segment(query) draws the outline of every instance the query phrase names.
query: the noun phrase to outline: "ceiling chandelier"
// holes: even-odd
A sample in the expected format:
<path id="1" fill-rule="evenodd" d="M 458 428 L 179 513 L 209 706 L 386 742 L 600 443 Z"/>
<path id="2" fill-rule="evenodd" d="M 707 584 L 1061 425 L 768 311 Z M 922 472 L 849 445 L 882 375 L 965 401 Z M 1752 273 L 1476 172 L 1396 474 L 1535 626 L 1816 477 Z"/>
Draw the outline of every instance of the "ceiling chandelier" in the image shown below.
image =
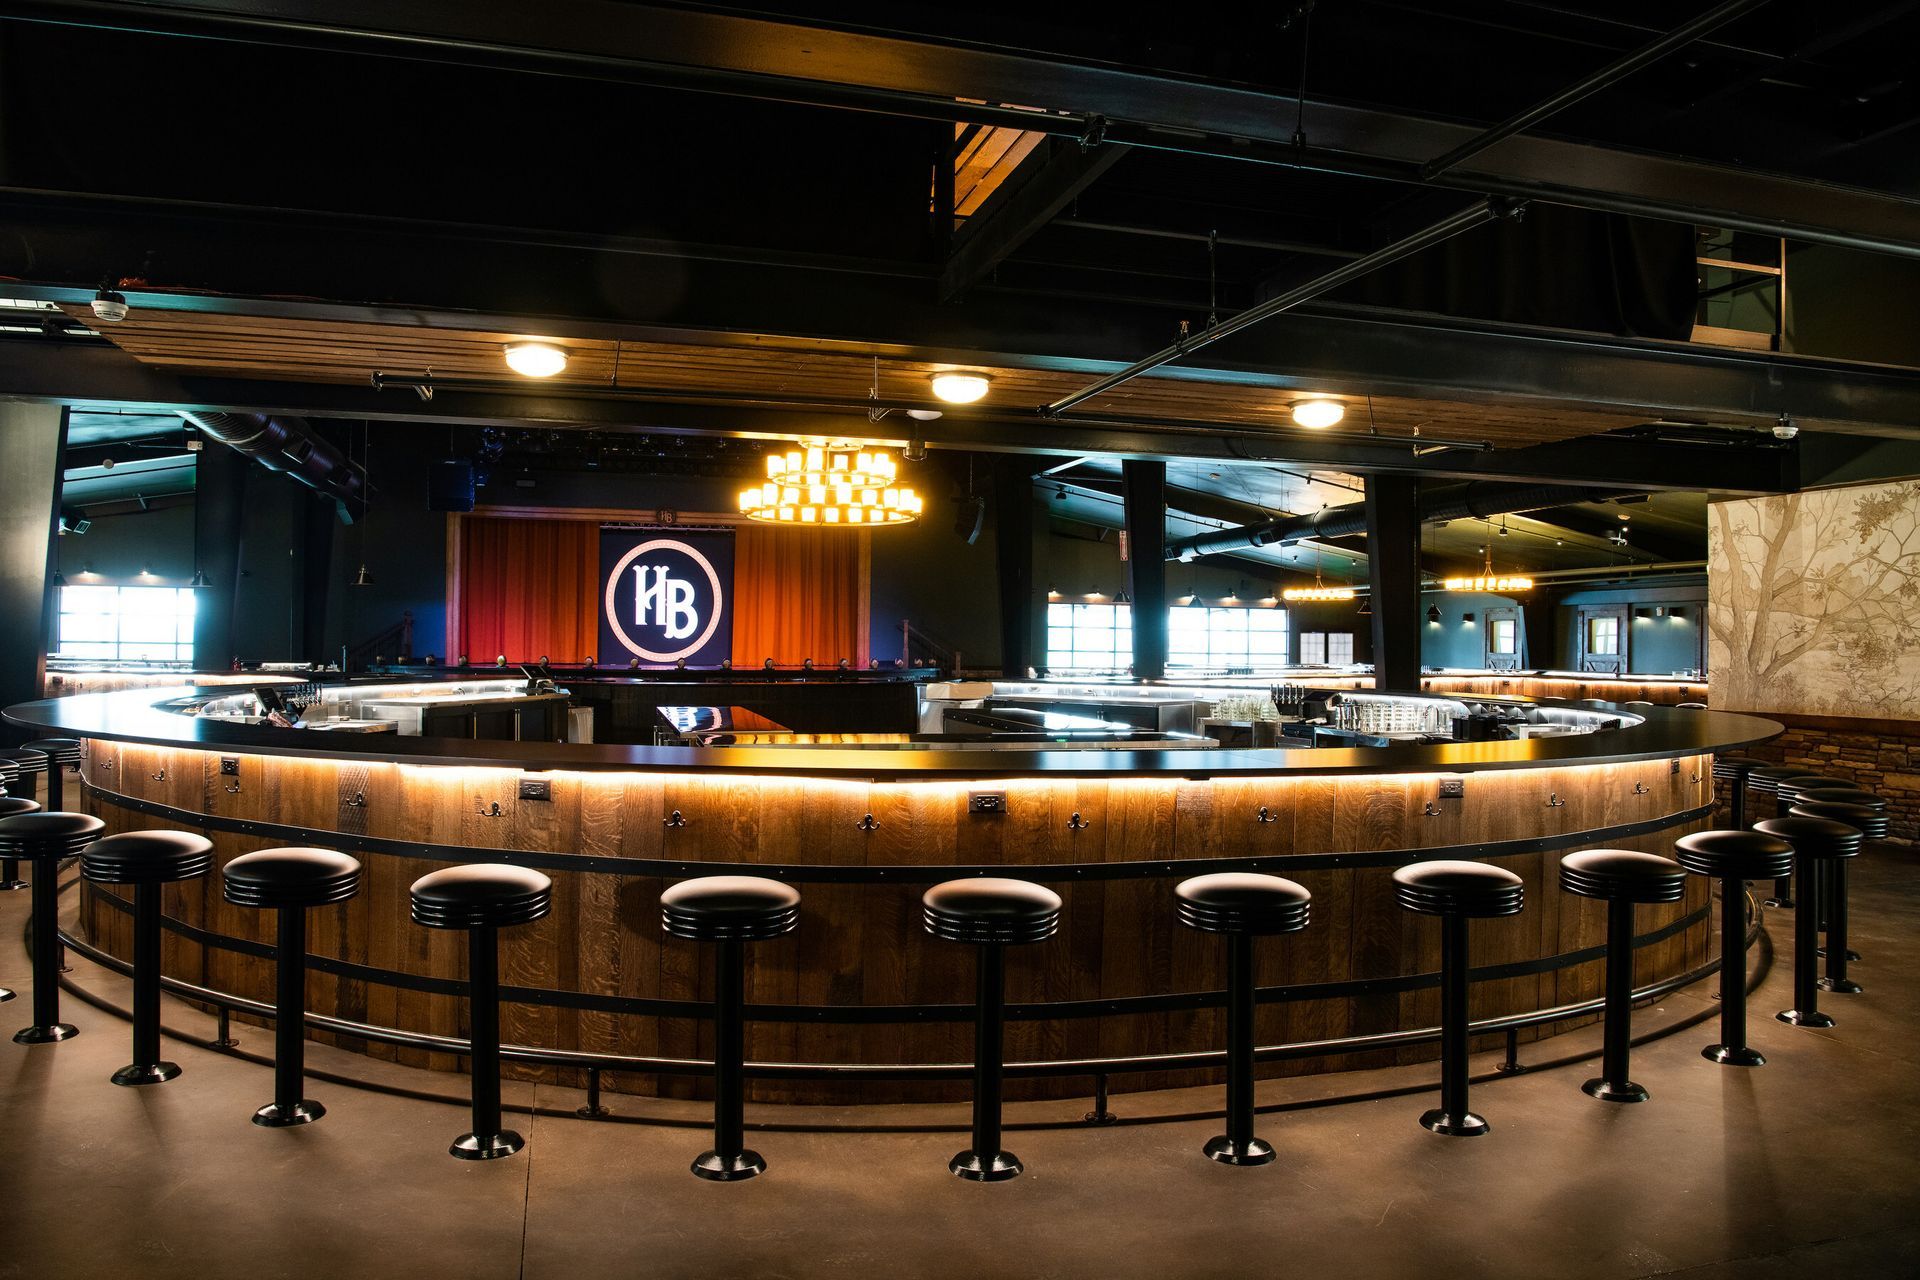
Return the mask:
<path id="1" fill-rule="evenodd" d="M 1357 596 L 1351 585 L 1339 586 L 1327 586 L 1322 579 L 1320 559 L 1316 555 L 1315 568 L 1315 580 L 1312 587 L 1287 587 L 1281 593 L 1282 599 L 1288 602 L 1336 602 L 1351 601 Z"/>
<path id="2" fill-rule="evenodd" d="M 1534 585 L 1532 578 L 1521 575 L 1498 576 L 1494 573 L 1490 546 L 1484 548 L 1485 558 L 1482 575 L 1470 577 L 1448 577 L 1443 580 L 1443 586 L 1446 591 L 1505 593 L 1530 590 Z"/>
<path id="3" fill-rule="evenodd" d="M 922 514 L 923 501 L 910 486 L 897 484 L 898 467 L 890 452 L 878 449 L 863 449 L 854 444 L 813 438 L 799 440 L 794 448 L 767 455 L 767 480 L 739 493 L 740 512 L 752 519 L 774 524 L 817 527 L 864 527 L 905 524 Z"/>

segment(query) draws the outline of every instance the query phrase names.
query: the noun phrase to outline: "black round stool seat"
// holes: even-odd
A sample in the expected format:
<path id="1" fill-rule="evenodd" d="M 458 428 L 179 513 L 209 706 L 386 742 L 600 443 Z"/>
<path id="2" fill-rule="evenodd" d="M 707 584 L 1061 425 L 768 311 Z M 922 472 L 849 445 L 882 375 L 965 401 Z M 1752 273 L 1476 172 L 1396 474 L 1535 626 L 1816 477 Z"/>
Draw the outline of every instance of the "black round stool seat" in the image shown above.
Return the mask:
<path id="1" fill-rule="evenodd" d="M 0 750 L 0 758 L 13 766 L 18 775 L 28 776 L 44 772 L 48 766 L 48 758 L 42 751 L 30 748 Z"/>
<path id="2" fill-rule="evenodd" d="M 756 941 L 780 936 L 793 930 L 799 921 L 801 897 L 792 886 L 766 878 L 745 876 L 714 876 L 685 881 L 669 887 L 661 896 L 663 929 L 670 935 L 686 939 Z"/>
<path id="3" fill-rule="evenodd" d="M 1699 710 L 1705 710 L 1709 709 L 1707 704 L 1698 702 L 1683 702 L 1675 705 L 1676 709 Z"/>
<path id="4" fill-rule="evenodd" d="M 1826 788 L 1853 788 L 1855 784 L 1851 780 L 1828 775 L 1802 773 L 1778 780 L 1775 791 L 1783 802 L 1788 802 L 1810 790 Z"/>
<path id="5" fill-rule="evenodd" d="M 1182 924 L 1205 932 L 1271 935 L 1299 931 L 1307 927 L 1311 898 L 1310 892 L 1295 882 L 1271 875 L 1244 873 L 1220 873 L 1191 878 L 1176 885 L 1177 913 Z"/>
<path id="6" fill-rule="evenodd" d="M 1565 856 L 1561 862 L 1560 882 L 1563 890 L 1590 898 L 1637 903 L 1667 903 L 1682 900 L 1685 883 L 1685 869 L 1668 858 L 1646 852 L 1606 849 L 1579 851 Z"/>
<path id="7" fill-rule="evenodd" d="M 304 908 L 335 904 L 352 898 L 357 890 L 362 864 L 351 856 L 335 850 L 305 847 L 285 847 L 257 851 L 234 858 L 223 868 L 223 897 L 232 904 L 262 908 Z"/>
<path id="8" fill-rule="evenodd" d="M 1763 762 L 1753 758 L 1735 755 L 1715 756 L 1712 772 L 1715 777 L 1723 779 L 1743 780 L 1755 771 L 1764 767 Z"/>
<path id="9" fill-rule="evenodd" d="M 1786 840 L 1792 844 L 1797 856 L 1807 859 L 1849 858 L 1860 855 L 1863 839 L 1859 830 L 1844 823 L 1826 818 L 1800 815 L 1797 807 L 1788 817 L 1765 820 L 1755 824 L 1754 830 Z"/>
<path id="10" fill-rule="evenodd" d="M 0 787 L 17 782 L 20 775 L 20 768 L 18 763 L 0 754 Z"/>
<path id="11" fill-rule="evenodd" d="M 46 858 L 63 859 L 75 856 L 86 846 L 99 839 L 106 826 L 100 819 L 88 815 L 66 812 L 29 812 L 0 819 L 0 855 L 23 859 Z"/>
<path id="12" fill-rule="evenodd" d="M 1523 908 L 1524 885 L 1519 876 L 1490 864 L 1468 861 L 1437 860 L 1408 864 L 1393 872 L 1396 896 L 1402 908 L 1424 914 L 1475 917 L 1497 917 L 1518 914 Z"/>
<path id="13" fill-rule="evenodd" d="M 211 866 L 212 846 L 209 840 L 191 833 L 166 830 L 149 830 L 108 836 L 91 843 L 81 855 L 81 873 L 89 882 L 115 884 L 156 884 L 192 879 L 205 874 Z"/>
<path id="14" fill-rule="evenodd" d="M 1756 791 L 1772 794 L 1778 791 L 1780 781 L 1803 774 L 1807 771 L 1797 766 L 1781 765 L 1757 767 L 1749 772 L 1748 786 Z"/>
<path id="15" fill-rule="evenodd" d="M 939 883 L 926 891 L 922 900 L 925 927 L 929 934 L 951 941 L 978 944 L 1039 942 L 1053 935 L 1057 929 L 1063 902 L 1058 895 L 1043 886 L 1026 881 L 1000 878 L 972 878 Z"/>
<path id="16" fill-rule="evenodd" d="M 1842 803 L 1860 806 L 1876 813 L 1884 813 L 1888 806 L 1883 797 L 1848 784 L 1843 786 L 1831 786 L 1800 789 L 1795 796 L 1795 803 L 1819 802 L 1824 803 Z"/>
<path id="17" fill-rule="evenodd" d="M 41 808 L 38 802 L 23 797 L 9 796 L 0 796 L 0 818 L 39 812 Z"/>
<path id="18" fill-rule="evenodd" d="M 415 923 L 432 928 L 467 929 L 510 926 L 535 921 L 546 916 L 550 910 L 552 881 L 533 869 L 506 864 L 473 864 L 446 868 L 419 878 L 410 888 L 410 916 Z"/>
<path id="19" fill-rule="evenodd" d="M 81 743 L 77 739 L 54 737 L 35 740 L 28 744 L 28 749 L 42 753 L 50 763 L 65 765 L 76 765 L 80 763 L 81 755 Z"/>
<path id="20" fill-rule="evenodd" d="M 1790 811 L 1791 815 L 1825 818 L 1840 822 L 1856 829 L 1865 837 L 1871 839 L 1884 839 L 1889 832 L 1889 820 L 1885 811 L 1857 804 L 1819 800 L 1804 800 L 1795 804 Z"/>
<path id="21" fill-rule="evenodd" d="M 1680 837 L 1675 843 L 1676 859 L 1686 870 L 1700 875 L 1747 880 L 1775 879 L 1791 873 L 1793 849 L 1785 840 L 1757 831 L 1709 830 Z"/>

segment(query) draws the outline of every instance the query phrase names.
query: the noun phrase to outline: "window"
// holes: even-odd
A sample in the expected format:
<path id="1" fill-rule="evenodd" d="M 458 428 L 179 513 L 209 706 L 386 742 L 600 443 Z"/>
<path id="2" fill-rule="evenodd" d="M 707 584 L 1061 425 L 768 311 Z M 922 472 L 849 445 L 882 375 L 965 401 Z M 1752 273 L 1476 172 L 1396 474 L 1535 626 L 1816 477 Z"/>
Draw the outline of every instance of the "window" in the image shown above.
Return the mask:
<path id="1" fill-rule="evenodd" d="M 1517 646 L 1517 620 L 1510 617 L 1497 617 L 1490 620 L 1489 653 L 1496 655 L 1516 655 L 1518 651 Z"/>
<path id="2" fill-rule="evenodd" d="M 91 586 L 60 587 L 55 657 L 74 658 L 191 662 L 195 605 L 192 588 Z"/>
<path id="3" fill-rule="evenodd" d="M 1285 666 L 1289 664 L 1287 611 L 1270 608 L 1215 608 L 1200 606 L 1171 606 L 1169 610 L 1169 667 L 1223 669 Z M 1132 663 L 1131 605 L 1123 604 L 1049 603 L 1047 610 L 1047 668 L 1051 671 L 1120 671 Z"/>
<path id="4" fill-rule="evenodd" d="M 1117 671 L 1127 669 L 1132 663 L 1131 606 L 1124 604 L 1079 604 L 1051 603 L 1047 609 L 1047 665 L 1049 670 Z"/>
<path id="5" fill-rule="evenodd" d="M 1586 650 L 1589 655 L 1619 655 L 1619 618 L 1612 616 L 1595 616 L 1587 619 Z"/>
<path id="6" fill-rule="evenodd" d="M 1302 632 L 1300 639 L 1300 664 L 1305 665 L 1322 665 L 1343 666 L 1352 664 L 1354 639 L 1352 632 Z"/>
<path id="7" fill-rule="evenodd" d="M 1354 635 L 1350 632 L 1328 633 L 1327 642 L 1327 661 L 1329 665 L 1336 666 L 1352 665 L 1354 660 Z"/>

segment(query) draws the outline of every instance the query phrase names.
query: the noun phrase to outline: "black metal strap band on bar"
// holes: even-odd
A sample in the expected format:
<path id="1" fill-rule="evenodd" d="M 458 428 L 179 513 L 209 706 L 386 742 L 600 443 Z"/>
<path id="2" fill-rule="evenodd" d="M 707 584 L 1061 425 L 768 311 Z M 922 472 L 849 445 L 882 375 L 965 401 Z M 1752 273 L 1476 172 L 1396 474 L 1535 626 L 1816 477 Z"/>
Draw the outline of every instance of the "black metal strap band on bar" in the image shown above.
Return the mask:
<path id="1" fill-rule="evenodd" d="M 969 1021 L 975 1016 L 972 1004 L 882 1005 L 754 1005 L 745 1007 L 748 1021 L 794 1024 L 875 1025 Z M 1018 1021 L 1060 1020 L 1187 1011 L 1225 1006 L 1226 992 L 1217 990 L 1154 995 L 1008 1005 L 1005 1016 Z M 502 985 L 499 996 L 506 1003 L 647 1017 L 703 1019 L 712 1017 L 712 1002 L 617 996 L 544 988 Z M 1258 1003 L 1273 1004 L 1403 993 L 1437 987 L 1441 975 L 1432 972 L 1373 979 L 1263 987 L 1256 994 Z M 415 975 L 323 956 L 308 955 L 308 970 L 351 980 L 433 994 L 465 995 L 468 985 L 460 980 Z M 1604 945 L 1551 956 L 1472 969 L 1469 981 L 1482 982 L 1538 975 L 1603 959 Z M 272 945 L 212 932 L 169 916 L 162 916 L 162 928 L 199 944 L 268 960 L 276 955 Z M 1634 940 L 1635 949 L 1660 943 L 1707 919 L 1710 908 L 1703 907 Z M 90 892 L 119 912 L 131 914 L 131 903 L 95 884 Z"/>
<path id="2" fill-rule="evenodd" d="M 189 827 L 298 844 L 446 862 L 487 861 L 569 872 L 669 879 L 711 875 L 750 875 L 799 884 L 928 884 L 972 876 L 1002 876 L 1053 884 L 1194 876 L 1219 871 L 1287 871 L 1397 867 L 1408 862 L 1436 858 L 1489 859 L 1615 842 L 1657 832 L 1710 816 L 1712 804 L 1698 806 L 1653 819 L 1527 839 L 1378 851 L 1155 860 L 1103 863 L 902 865 L 886 867 L 638 858 L 487 847 L 428 844 L 207 814 L 125 796 L 85 781 L 87 791 L 107 805 Z"/>

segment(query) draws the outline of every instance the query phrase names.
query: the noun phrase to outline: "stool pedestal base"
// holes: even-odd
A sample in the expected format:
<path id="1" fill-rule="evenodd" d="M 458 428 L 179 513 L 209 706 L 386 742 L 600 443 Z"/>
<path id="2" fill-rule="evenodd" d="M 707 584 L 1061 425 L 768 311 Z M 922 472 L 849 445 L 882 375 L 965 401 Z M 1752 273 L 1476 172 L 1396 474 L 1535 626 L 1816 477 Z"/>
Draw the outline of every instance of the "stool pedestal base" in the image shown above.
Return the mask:
<path id="1" fill-rule="evenodd" d="M 1836 1025 L 1835 1020 L 1824 1012 L 1817 1011 L 1805 1012 L 1795 1009 L 1780 1011 L 1776 1016 L 1777 1020 L 1796 1026 L 1814 1028 L 1829 1028 Z"/>
<path id="2" fill-rule="evenodd" d="M 1758 1051 L 1746 1046 L 1730 1046 L 1719 1044 L 1712 1044 L 1702 1050 L 1702 1056 L 1721 1065 L 1747 1067 L 1756 1067 L 1765 1065 L 1765 1057 Z"/>
<path id="3" fill-rule="evenodd" d="M 52 1043 L 72 1038 L 78 1034 L 77 1028 L 70 1024 L 56 1023 L 48 1025 L 28 1027 L 16 1032 L 13 1038 L 15 1043 L 30 1045 Z"/>
<path id="4" fill-rule="evenodd" d="M 697 1157 L 690 1167 L 694 1175 L 703 1179 L 719 1182 L 743 1181 L 757 1176 L 766 1170 L 766 1162 L 760 1154 L 751 1150 L 744 1150 L 732 1155 L 724 1155 L 710 1150 Z"/>
<path id="5" fill-rule="evenodd" d="M 1863 993 L 1864 989 L 1861 985 L 1846 978 L 1823 977 L 1818 980 L 1818 986 L 1823 990 L 1838 994 L 1854 995 Z"/>
<path id="6" fill-rule="evenodd" d="M 116 1071 L 110 1078 L 111 1083 L 121 1086 L 134 1087 L 158 1084 L 173 1079 L 182 1073 L 179 1065 L 172 1062 L 161 1062 L 131 1064 Z"/>
<path id="7" fill-rule="evenodd" d="M 965 1180 L 981 1182 L 996 1182 L 1010 1179 L 1022 1173 L 1024 1167 L 1018 1157 L 1009 1152 L 1002 1151 L 992 1157 L 984 1157 L 969 1149 L 957 1154 L 949 1163 L 950 1172 Z"/>
<path id="8" fill-rule="evenodd" d="M 1254 1166 L 1267 1164 L 1275 1160 L 1275 1151 L 1268 1142 L 1258 1138 L 1252 1138 L 1243 1143 L 1235 1143 L 1228 1135 L 1219 1135 L 1210 1140 L 1203 1149 L 1206 1157 L 1219 1163 L 1237 1166 Z"/>
<path id="9" fill-rule="evenodd" d="M 479 1161 L 497 1159 L 512 1155 L 524 1147 L 525 1141 L 522 1135 L 509 1129 L 489 1134 L 467 1133 L 456 1139 L 449 1149 L 449 1153 L 456 1158 Z"/>
<path id="10" fill-rule="evenodd" d="M 313 1122 L 326 1114 L 324 1106 L 316 1101 L 302 1099 L 288 1107 L 275 1102 L 261 1107 L 252 1115 L 252 1123 L 258 1126 L 272 1128 L 296 1126 Z"/>
<path id="11" fill-rule="evenodd" d="M 1581 1087 L 1586 1094 L 1598 1100 L 1619 1103 L 1638 1103 L 1647 1101 L 1651 1097 L 1645 1088 L 1632 1081 L 1616 1084 L 1602 1076 L 1586 1081 Z"/>
<path id="12" fill-rule="evenodd" d="M 1489 1132 L 1490 1126 L 1484 1118 L 1472 1112 L 1453 1113 L 1437 1108 L 1426 1112 L 1420 1118 L 1420 1125 L 1436 1134 L 1467 1137 L 1480 1136 Z"/>

